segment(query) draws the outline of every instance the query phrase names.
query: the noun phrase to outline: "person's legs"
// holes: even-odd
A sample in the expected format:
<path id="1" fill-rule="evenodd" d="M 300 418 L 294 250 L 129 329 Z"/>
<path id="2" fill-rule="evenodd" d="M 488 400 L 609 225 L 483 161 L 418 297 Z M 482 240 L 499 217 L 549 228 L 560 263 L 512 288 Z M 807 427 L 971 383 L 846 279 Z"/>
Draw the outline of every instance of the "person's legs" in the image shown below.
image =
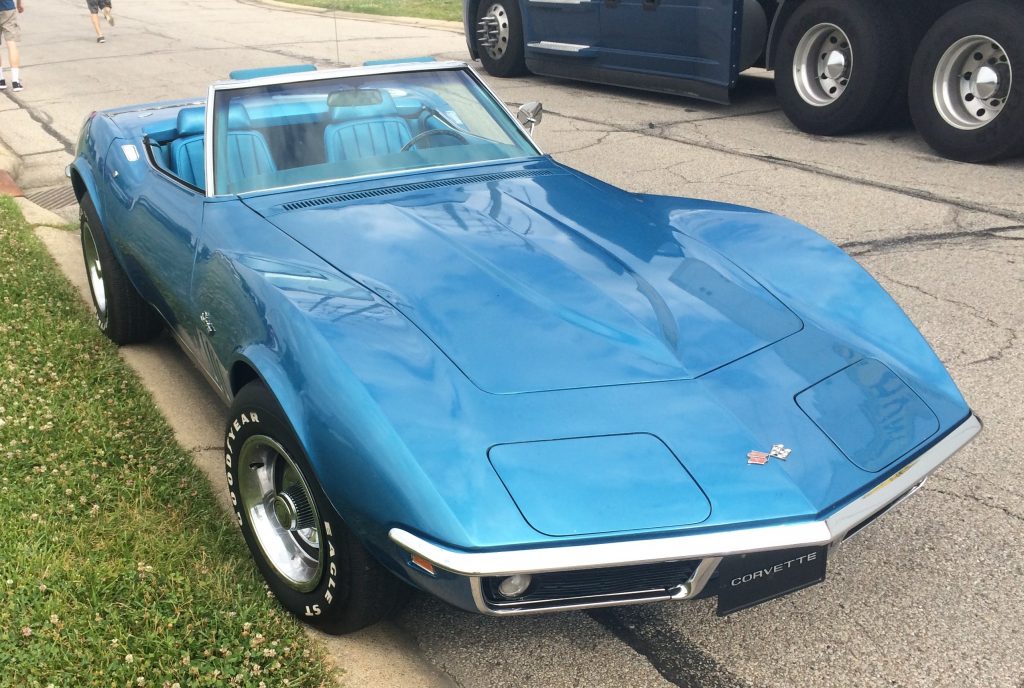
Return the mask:
<path id="1" fill-rule="evenodd" d="M 100 9 L 100 0 L 87 0 L 87 4 L 90 14 L 90 20 L 94 29 L 97 38 L 97 42 L 105 42 L 105 40 L 100 27 L 98 14 Z"/>
<path id="2" fill-rule="evenodd" d="M 103 3 L 103 10 L 104 16 L 107 22 L 112 26 L 114 25 L 114 19 L 112 15 L 112 6 L 110 0 L 105 0 Z"/>
<path id="3" fill-rule="evenodd" d="M 14 90 L 21 90 L 20 77 L 20 58 L 17 43 L 20 38 L 20 31 L 17 21 L 17 10 L 0 12 L 0 38 L 7 47 L 9 62 L 11 69 L 11 79 Z M 2 70 L 0 70 L 0 79 L 3 79 Z"/>

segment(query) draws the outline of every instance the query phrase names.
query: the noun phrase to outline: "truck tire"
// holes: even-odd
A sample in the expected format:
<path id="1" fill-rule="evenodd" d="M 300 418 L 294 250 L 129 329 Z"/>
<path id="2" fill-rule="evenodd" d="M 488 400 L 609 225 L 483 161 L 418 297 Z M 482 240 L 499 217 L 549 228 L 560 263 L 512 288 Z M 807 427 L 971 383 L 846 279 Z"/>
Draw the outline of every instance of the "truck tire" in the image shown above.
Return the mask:
<path id="1" fill-rule="evenodd" d="M 909 91 L 912 118 L 920 134 L 931 147 L 945 157 L 966 162 L 988 162 L 1024 153 L 1024 49 L 1024 6 L 1002 0 L 975 0 L 957 7 L 941 17 L 923 38 L 913 63 Z"/>
<path id="2" fill-rule="evenodd" d="M 498 77 L 512 77 L 524 75 L 528 73 L 525 61 L 525 41 L 521 14 L 516 0 L 482 0 L 477 10 L 475 23 L 477 47 L 481 62 L 488 74 Z"/>
<path id="3" fill-rule="evenodd" d="M 829 136 L 845 134 L 869 128 L 884 120 L 891 121 L 904 102 L 905 86 L 910 60 L 910 48 L 901 33 L 897 10 L 887 3 L 876 0 L 863 0 L 855 3 L 844 0 L 808 0 L 796 9 L 786 22 L 780 34 L 775 76 L 776 90 L 783 111 L 798 128 L 808 133 Z"/>

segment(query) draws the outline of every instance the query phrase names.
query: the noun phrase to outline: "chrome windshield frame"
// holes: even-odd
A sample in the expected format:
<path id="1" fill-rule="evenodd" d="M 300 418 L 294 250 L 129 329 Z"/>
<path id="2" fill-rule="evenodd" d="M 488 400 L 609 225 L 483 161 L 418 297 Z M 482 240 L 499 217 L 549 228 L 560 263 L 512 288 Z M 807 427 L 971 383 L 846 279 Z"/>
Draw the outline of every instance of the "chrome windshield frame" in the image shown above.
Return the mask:
<path id="1" fill-rule="evenodd" d="M 215 102 L 218 93 L 249 88 L 367 76 L 439 71 L 464 71 L 499 108 L 511 125 L 520 132 L 537 157 L 544 155 L 531 136 L 492 89 L 465 62 L 453 61 L 439 62 L 402 63 L 283 74 L 244 80 L 225 80 L 212 83 L 208 91 L 204 136 L 207 142 L 213 142 Z M 207 182 L 205 192 L 206 198 L 222 198 L 239 196 L 232 193 L 217 193 L 214 169 L 214 145 L 205 145 L 204 150 L 204 165 Z M 245 195 L 272 193 L 293 188 L 348 182 L 350 177 L 320 180 L 306 184 L 268 188 L 248 193 Z M 386 176 L 416 173 L 428 168 L 389 171 Z M 503 160 L 490 160 L 464 164 L 489 164 L 503 162 Z M 519 157 L 509 161 L 524 159 Z"/>

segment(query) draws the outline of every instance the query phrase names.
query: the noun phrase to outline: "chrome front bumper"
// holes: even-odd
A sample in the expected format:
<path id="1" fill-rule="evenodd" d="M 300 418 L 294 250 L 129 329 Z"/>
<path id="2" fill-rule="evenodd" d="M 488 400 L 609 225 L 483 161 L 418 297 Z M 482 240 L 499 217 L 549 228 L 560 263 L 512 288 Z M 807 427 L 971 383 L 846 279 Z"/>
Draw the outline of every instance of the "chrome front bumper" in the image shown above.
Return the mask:
<path id="1" fill-rule="evenodd" d="M 474 601 L 480 612 L 492 615 L 521 614 L 617 605 L 674 599 L 690 599 L 701 593 L 723 557 L 763 551 L 838 544 L 873 518 L 894 506 L 920 488 L 931 473 L 978 434 L 983 424 L 972 414 L 921 456 L 857 499 L 822 520 L 619 542 L 483 552 L 460 551 L 435 544 L 400 528 L 390 529 L 390 539 L 409 553 L 430 561 L 438 568 L 469 578 Z M 496 608 L 488 605 L 482 593 L 482 578 L 526 573 L 534 574 L 693 559 L 702 560 L 693 575 L 675 590 L 594 601 L 578 600 L 539 609 Z"/>

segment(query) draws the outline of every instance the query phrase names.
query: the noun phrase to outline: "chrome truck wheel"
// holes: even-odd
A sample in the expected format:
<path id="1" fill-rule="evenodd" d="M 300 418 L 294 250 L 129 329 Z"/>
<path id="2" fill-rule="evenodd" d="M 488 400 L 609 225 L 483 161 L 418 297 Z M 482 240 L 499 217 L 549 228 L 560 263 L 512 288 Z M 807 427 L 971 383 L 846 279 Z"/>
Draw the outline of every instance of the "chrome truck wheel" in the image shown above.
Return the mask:
<path id="1" fill-rule="evenodd" d="M 840 135 L 869 128 L 886 120 L 894 111 L 904 108 L 905 81 L 909 66 L 911 49 L 901 31 L 898 10 L 892 4 L 876 0 L 806 0 L 795 9 L 782 26 L 774 65 L 776 89 L 781 107 L 793 123 L 804 132 L 821 135 Z"/>
<path id="2" fill-rule="evenodd" d="M 1024 153 L 1024 83 L 1013 84 L 1016 76 L 1019 83 L 1024 65 L 1024 6 L 1005 0 L 975 0 L 958 6 L 938 19 L 921 41 L 912 69 L 909 90 L 912 117 L 921 135 L 928 144 L 943 156 L 967 162 L 988 162 Z"/>
<path id="3" fill-rule="evenodd" d="M 492 3 L 478 21 L 477 26 L 477 43 L 480 50 L 486 52 L 491 59 L 498 61 L 507 53 L 509 47 L 510 29 L 508 12 L 502 3 Z"/>
<path id="4" fill-rule="evenodd" d="M 524 34 L 521 16 L 517 0 L 481 0 L 476 13 L 474 39 L 479 57 L 484 68 L 491 75 L 501 77 L 512 77 L 526 74 Z"/>
<path id="5" fill-rule="evenodd" d="M 853 52 L 850 40 L 842 29 L 830 23 L 822 23 L 811 28 L 800 40 L 797 46 L 792 68 L 793 72 L 792 76 L 798 93 L 805 102 L 816 107 L 822 107 L 830 104 L 842 96 L 848 86 L 853 67 Z"/>
<path id="6" fill-rule="evenodd" d="M 987 36 L 973 35 L 961 39 L 949 47 L 940 59 L 934 73 L 932 87 L 935 106 L 940 116 L 953 127 L 964 130 L 978 129 L 993 121 L 1002 111 L 1010 95 L 1013 77 L 1012 69 L 1005 50 L 998 42 Z"/>

